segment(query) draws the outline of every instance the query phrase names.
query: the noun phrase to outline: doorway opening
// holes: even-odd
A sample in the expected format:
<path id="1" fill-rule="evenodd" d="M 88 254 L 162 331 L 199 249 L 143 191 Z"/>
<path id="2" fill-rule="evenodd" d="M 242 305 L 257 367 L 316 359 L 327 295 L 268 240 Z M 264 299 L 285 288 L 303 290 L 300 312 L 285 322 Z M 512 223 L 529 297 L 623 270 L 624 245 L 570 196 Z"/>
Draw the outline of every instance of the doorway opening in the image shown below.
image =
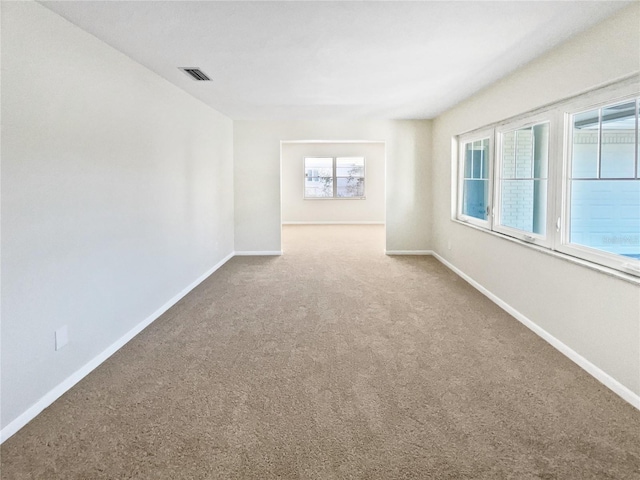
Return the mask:
<path id="1" fill-rule="evenodd" d="M 381 238 L 380 252 L 384 253 L 386 241 L 386 145 L 384 141 L 366 140 L 290 140 L 280 142 L 280 180 L 281 252 L 285 252 L 287 248 L 286 242 L 288 238 L 303 238 L 307 235 L 325 235 L 317 227 L 322 226 L 332 227 L 335 241 L 352 242 L 359 235 L 373 235 L 371 245 L 376 244 L 375 238 Z M 306 237 L 309 244 L 313 243 L 311 237 Z"/>

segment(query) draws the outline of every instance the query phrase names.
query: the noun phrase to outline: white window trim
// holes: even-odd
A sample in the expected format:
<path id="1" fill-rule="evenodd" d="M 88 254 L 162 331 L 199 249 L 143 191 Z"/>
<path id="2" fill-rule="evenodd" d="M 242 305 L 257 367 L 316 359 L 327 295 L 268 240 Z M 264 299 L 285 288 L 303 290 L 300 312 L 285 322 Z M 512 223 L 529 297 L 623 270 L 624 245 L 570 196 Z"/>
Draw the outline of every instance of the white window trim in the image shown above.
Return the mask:
<path id="1" fill-rule="evenodd" d="M 458 136 L 452 144 L 457 147 L 455 195 L 456 204 L 452 220 L 504 238 L 510 237 L 519 243 L 537 249 L 610 274 L 629 280 L 629 273 L 635 279 L 640 276 L 640 259 L 634 259 L 575 244 L 569 242 L 570 201 L 570 176 L 571 132 L 570 117 L 579 112 L 611 105 L 640 97 L 640 82 L 636 75 L 603 87 L 531 111 Z M 501 147 L 500 134 L 518 125 L 524 126 L 541 123 L 539 118 L 546 118 L 550 125 L 550 132 L 547 210 L 547 230 L 545 239 L 508 227 L 500 226 L 494 207 L 499 204 L 499 171 L 501 161 L 498 157 Z M 489 137 L 490 141 L 489 200 L 492 213 L 485 222 L 462 214 L 464 162 L 464 143 Z"/>
<path id="2" fill-rule="evenodd" d="M 456 216 L 458 220 L 477 226 L 490 229 L 491 227 L 492 196 L 491 195 L 493 183 L 493 179 L 494 137 L 494 128 L 485 129 L 487 128 L 475 131 L 459 136 L 458 141 L 457 178 L 457 201 Z M 464 192 L 464 172 L 465 152 L 464 145 L 471 142 L 487 139 L 489 139 L 489 151 L 488 156 L 489 160 L 488 185 L 489 194 L 487 208 L 489 212 L 485 221 L 462 213 L 463 198 Z"/>
<path id="3" fill-rule="evenodd" d="M 315 156 L 303 157 L 302 161 L 303 163 L 303 175 L 302 190 L 303 200 L 309 200 L 313 201 L 318 200 L 324 201 L 329 200 L 366 200 L 366 189 L 367 185 L 366 176 L 366 157 L 359 155 L 342 155 L 340 156 Z M 332 197 L 310 197 L 306 196 L 306 187 L 305 183 L 306 179 L 306 162 L 307 158 L 321 158 L 332 159 L 332 168 L 333 188 Z M 363 174 L 362 178 L 364 183 L 362 196 L 342 197 L 336 196 L 337 188 L 337 158 L 363 158 Z"/>
<path id="4" fill-rule="evenodd" d="M 514 121 L 504 122 L 495 128 L 496 143 L 494 160 L 495 166 L 495 171 L 493 195 L 492 230 L 527 242 L 551 248 L 553 234 L 552 231 L 555 227 L 554 216 L 554 205 L 552 198 L 555 187 L 555 179 L 552 160 L 561 151 L 557 149 L 557 113 L 548 110 L 531 116 Z M 501 210 L 502 182 L 501 175 L 503 163 L 502 147 L 504 134 L 517 130 L 545 123 L 549 123 L 549 135 L 547 175 L 547 191 L 546 214 L 545 234 L 543 235 L 518 229 L 501 224 Z"/>
<path id="5" fill-rule="evenodd" d="M 557 208 L 557 222 L 561 227 L 555 247 L 557 251 L 636 275 L 640 275 L 640 259 L 626 258 L 622 256 L 570 242 L 571 199 L 572 143 L 573 129 L 571 123 L 571 116 L 581 112 L 599 108 L 609 105 L 635 100 L 640 96 L 640 92 L 635 91 L 629 93 L 623 92 L 618 96 L 595 95 L 577 99 L 566 104 L 562 110 L 562 114 L 564 121 L 563 135 L 564 141 L 563 150 L 564 156 L 562 182 L 562 196 Z"/>

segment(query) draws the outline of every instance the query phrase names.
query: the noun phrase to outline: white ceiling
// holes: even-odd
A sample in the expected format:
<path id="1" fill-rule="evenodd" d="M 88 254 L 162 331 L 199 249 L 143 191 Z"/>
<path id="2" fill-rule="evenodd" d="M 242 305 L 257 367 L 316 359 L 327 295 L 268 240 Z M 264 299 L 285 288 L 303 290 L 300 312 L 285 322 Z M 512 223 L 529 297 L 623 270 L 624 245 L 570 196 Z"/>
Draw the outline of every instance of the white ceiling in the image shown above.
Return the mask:
<path id="1" fill-rule="evenodd" d="M 431 118 L 591 25 L 595 24 L 631 2 L 625 1 L 504 1 L 347 2 L 283 1 L 276 2 L 103 1 L 42 1 L 44 5 L 217 110 L 234 119 L 389 118 Z M 177 69 L 182 66 L 199 67 L 212 78 L 213 82 L 196 82 Z"/>

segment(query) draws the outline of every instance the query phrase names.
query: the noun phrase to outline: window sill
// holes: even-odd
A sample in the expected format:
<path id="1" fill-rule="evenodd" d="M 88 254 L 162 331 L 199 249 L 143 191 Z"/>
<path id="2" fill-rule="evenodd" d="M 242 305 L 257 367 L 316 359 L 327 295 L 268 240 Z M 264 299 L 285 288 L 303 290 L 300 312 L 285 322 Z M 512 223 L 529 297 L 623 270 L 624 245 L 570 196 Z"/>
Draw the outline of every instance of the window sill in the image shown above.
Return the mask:
<path id="1" fill-rule="evenodd" d="M 315 198 L 309 197 L 303 197 L 303 200 L 309 200 L 314 201 L 319 200 L 323 201 L 328 200 L 366 200 L 366 197 L 319 197 Z"/>
<path id="2" fill-rule="evenodd" d="M 509 241 L 565 261 L 585 267 L 598 272 L 636 285 L 640 285 L 640 277 L 635 276 L 610 267 L 603 266 L 592 262 L 563 253 L 538 245 L 534 244 L 497 232 L 462 221 L 458 219 L 450 219 L 454 223 L 468 227 L 504 240 Z"/>

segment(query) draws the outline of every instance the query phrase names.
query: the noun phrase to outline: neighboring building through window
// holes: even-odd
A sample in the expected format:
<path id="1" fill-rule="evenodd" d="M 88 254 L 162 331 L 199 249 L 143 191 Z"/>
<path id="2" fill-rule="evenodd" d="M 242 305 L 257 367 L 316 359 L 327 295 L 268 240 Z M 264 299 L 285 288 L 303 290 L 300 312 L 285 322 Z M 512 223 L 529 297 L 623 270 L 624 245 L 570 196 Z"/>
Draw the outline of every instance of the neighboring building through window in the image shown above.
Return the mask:
<path id="1" fill-rule="evenodd" d="M 365 159 L 361 157 L 305 157 L 304 162 L 305 177 L 304 182 L 304 198 L 308 199 L 349 198 L 356 198 L 361 199 L 365 198 Z"/>
<path id="2" fill-rule="evenodd" d="M 571 115 L 571 175 L 568 187 L 570 196 L 569 209 L 569 243 L 575 244 L 626 257 L 640 259 L 640 182 L 638 163 L 638 99 L 609 105 Z"/>
<path id="3" fill-rule="evenodd" d="M 500 149 L 498 160 L 499 165 L 496 186 L 496 204 L 497 208 L 495 226 L 495 230 L 530 241 L 535 236 L 544 243 L 547 227 L 547 195 L 550 123 L 547 121 L 513 129 L 511 125 L 498 130 Z"/>
<path id="4" fill-rule="evenodd" d="M 636 81 L 627 81 L 562 102 L 535 113 L 522 115 L 517 119 L 458 137 L 458 194 L 457 219 L 471 224 L 593 262 L 640 276 L 640 147 L 639 143 L 640 87 Z M 494 138 L 497 146 L 495 157 L 493 151 Z"/>
<path id="5" fill-rule="evenodd" d="M 326 158 L 310 157 L 304 159 L 305 181 L 305 198 L 333 198 L 334 181 L 333 158 Z"/>

